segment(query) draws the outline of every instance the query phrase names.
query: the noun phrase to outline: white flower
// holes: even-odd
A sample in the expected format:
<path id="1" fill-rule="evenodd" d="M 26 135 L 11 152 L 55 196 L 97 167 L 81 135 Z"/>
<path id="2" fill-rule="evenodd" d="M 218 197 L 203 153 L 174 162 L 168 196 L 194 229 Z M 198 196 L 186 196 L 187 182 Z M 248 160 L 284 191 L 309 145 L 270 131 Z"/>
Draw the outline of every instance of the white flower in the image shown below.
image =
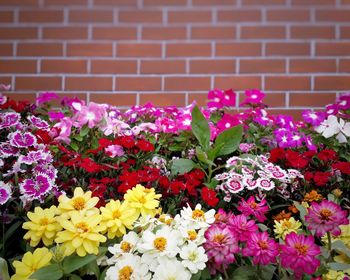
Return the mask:
<path id="1" fill-rule="evenodd" d="M 175 259 L 170 260 L 168 259 L 165 259 L 161 260 L 157 268 L 156 267 L 155 273 L 153 277 L 153 280 L 190 280 L 191 278 L 191 273 L 187 270 L 185 268 L 182 263 Z"/>
<path id="2" fill-rule="evenodd" d="M 327 120 L 323 121 L 319 126 L 315 128 L 315 131 L 321 134 L 326 138 L 329 138 L 337 134 L 336 138 L 339 142 L 340 143 L 346 143 L 347 141 L 346 137 L 350 137 L 350 122 L 345 123 L 345 121 L 344 120 L 340 118 L 338 123 L 338 119 L 335 115 L 332 115 L 328 116 Z"/>
<path id="3" fill-rule="evenodd" d="M 181 216 L 177 215 L 175 218 L 176 221 L 183 219 L 184 223 L 191 225 L 196 229 L 205 228 L 209 227 L 209 225 L 215 222 L 215 211 L 216 210 L 212 209 L 206 212 L 200 209 L 202 208 L 200 204 L 197 204 L 194 210 L 192 210 L 190 206 L 184 207 L 180 212 Z"/>
<path id="4" fill-rule="evenodd" d="M 205 229 L 195 229 L 193 226 L 189 225 L 182 225 L 184 226 L 179 226 L 179 228 L 178 229 L 182 236 L 184 242 L 192 242 L 196 244 L 196 245 L 200 245 L 204 243 L 205 241 L 204 235 L 205 231 Z"/>
<path id="5" fill-rule="evenodd" d="M 112 246 L 108 247 L 108 251 L 114 255 L 109 259 L 107 261 L 108 264 L 113 264 L 117 262 L 120 255 L 128 253 L 134 253 L 136 249 L 137 244 L 139 240 L 138 236 L 134 231 L 130 231 L 130 232 L 123 236 L 123 238 L 121 242 Z"/>
<path id="6" fill-rule="evenodd" d="M 149 214 L 148 216 L 140 216 L 135 222 L 133 226 L 135 227 L 133 228 L 140 228 L 144 230 L 149 229 L 147 230 L 152 230 L 154 227 L 156 222 L 156 218 L 152 218 Z"/>
<path id="7" fill-rule="evenodd" d="M 119 258 L 114 266 L 111 267 L 107 270 L 105 279 L 108 280 L 122 279 L 137 280 L 148 280 L 151 278 L 151 274 L 149 272 L 148 265 L 141 263 L 141 258 L 132 254 L 125 254 Z"/>
<path id="8" fill-rule="evenodd" d="M 206 266 L 206 264 L 205 264 L 208 260 L 208 258 L 203 247 L 197 247 L 197 245 L 196 244 L 191 242 L 186 246 L 183 247 L 180 253 L 180 257 L 183 259 L 182 264 L 191 271 L 192 274 L 196 274 L 199 270 L 203 270 Z"/>

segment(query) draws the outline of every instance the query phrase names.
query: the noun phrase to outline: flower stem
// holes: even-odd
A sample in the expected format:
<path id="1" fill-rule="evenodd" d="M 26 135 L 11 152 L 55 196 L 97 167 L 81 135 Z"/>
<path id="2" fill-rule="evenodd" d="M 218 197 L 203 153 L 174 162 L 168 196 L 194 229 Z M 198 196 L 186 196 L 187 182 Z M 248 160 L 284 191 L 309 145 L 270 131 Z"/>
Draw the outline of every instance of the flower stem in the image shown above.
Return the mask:
<path id="1" fill-rule="evenodd" d="M 332 242 L 331 233 L 329 232 L 327 232 L 328 248 L 329 253 L 328 262 L 333 260 L 332 253 L 331 255 L 332 247 Z"/>
<path id="2" fill-rule="evenodd" d="M 223 267 L 224 278 L 227 280 L 229 280 L 229 277 L 226 270 L 224 266 Z"/>

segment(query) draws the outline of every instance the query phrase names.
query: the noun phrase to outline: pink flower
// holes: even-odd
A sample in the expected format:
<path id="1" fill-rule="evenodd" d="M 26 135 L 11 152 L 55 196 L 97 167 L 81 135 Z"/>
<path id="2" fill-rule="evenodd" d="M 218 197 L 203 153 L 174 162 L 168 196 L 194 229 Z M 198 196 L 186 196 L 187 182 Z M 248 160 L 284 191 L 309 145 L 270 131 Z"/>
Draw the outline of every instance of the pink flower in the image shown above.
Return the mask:
<path id="1" fill-rule="evenodd" d="M 245 241 L 249 239 L 252 233 L 254 233 L 259 230 L 257 226 L 253 220 L 248 221 L 246 216 L 245 215 L 241 215 L 235 216 L 232 215 L 229 220 L 228 223 L 231 228 L 236 234 L 239 240 L 241 241 Z"/>
<path id="2" fill-rule="evenodd" d="M 217 126 L 217 127 L 220 132 L 230 128 L 238 125 L 242 123 L 240 121 L 237 117 L 229 115 L 230 114 L 224 114 L 222 118 L 218 121 Z"/>
<path id="3" fill-rule="evenodd" d="M 311 110 L 305 110 L 302 112 L 302 116 L 305 122 L 310 124 L 314 126 L 319 126 L 325 119 L 325 113 L 323 112 L 315 112 Z"/>
<path id="4" fill-rule="evenodd" d="M 253 90 L 246 90 L 245 93 L 246 99 L 239 105 L 242 106 L 249 104 L 261 104 L 263 99 L 265 96 L 265 94 L 259 90 L 255 89 L 251 89 Z"/>
<path id="5" fill-rule="evenodd" d="M 89 128 L 92 128 L 101 121 L 103 117 L 105 112 L 105 108 L 99 104 L 92 102 L 87 106 L 85 106 L 81 107 L 81 109 L 77 114 L 76 119 L 78 127 L 82 127 L 83 125 L 87 124 Z"/>
<path id="6" fill-rule="evenodd" d="M 32 133 L 28 132 L 26 132 L 22 133 L 17 131 L 12 133 L 11 133 L 8 135 L 9 141 L 10 139 L 9 143 L 14 147 L 22 148 L 26 148 L 34 145 L 37 143 L 37 139 L 36 138 Z"/>
<path id="7" fill-rule="evenodd" d="M 48 123 L 46 121 L 34 116 L 28 116 L 27 118 L 35 128 L 46 130 L 48 130 L 50 128 Z"/>
<path id="8" fill-rule="evenodd" d="M 241 143 L 239 146 L 239 148 L 242 152 L 247 153 L 256 146 L 254 145 L 256 144 L 250 143 Z"/>
<path id="9" fill-rule="evenodd" d="M 60 98 L 56 93 L 50 92 L 43 92 L 45 93 L 41 93 L 36 99 L 36 100 L 38 103 L 39 104 L 45 103 L 55 99 L 60 99 Z"/>
<path id="10" fill-rule="evenodd" d="M 308 214 L 305 217 L 305 219 L 308 224 L 308 228 L 311 230 L 315 230 L 316 236 L 322 237 L 325 233 L 330 232 L 335 236 L 340 235 L 341 231 L 339 227 L 341 225 L 345 225 L 349 224 L 349 220 L 347 218 L 347 212 L 341 209 L 339 205 L 331 201 L 324 200 L 319 203 L 313 202 L 312 201 L 311 206 L 308 210 Z"/>
<path id="11" fill-rule="evenodd" d="M 236 94 L 232 89 L 224 91 L 217 89 L 208 92 L 208 99 L 213 101 L 209 101 L 207 105 L 209 109 L 210 108 L 215 108 L 219 109 L 225 106 L 230 107 L 236 106 L 235 105 Z"/>
<path id="12" fill-rule="evenodd" d="M 52 190 L 53 186 L 53 183 L 49 176 L 45 174 L 37 174 L 35 178 L 31 179 L 25 179 L 20 185 L 20 192 L 27 198 L 31 200 L 38 199 L 42 201 L 45 195 Z"/>
<path id="13" fill-rule="evenodd" d="M 321 253 L 320 248 L 314 244 L 314 240 L 313 236 L 299 235 L 293 232 L 286 236 L 285 245 L 281 245 L 281 251 L 280 255 L 282 267 L 293 269 L 295 274 L 296 278 L 301 278 L 304 273 L 309 275 L 313 274 L 320 265 L 320 261 L 315 257 Z"/>
<path id="14" fill-rule="evenodd" d="M 52 111 L 48 112 L 48 115 L 50 119 L 50 121 L 57 120 L 59 120 L 65 117 L 64 113 L 60 112 L 59 112 Z"/>
<path id="15" fill-rule="evenodd" d="M 120 157 L 124 155 L 124 151 L 122 146 L 118 145 L 109 145 L 109 146 L 105 148 L 105 152 L 108 153 L 106 154 L 112 158 L 116 157 L 116 156 Z"/>
<path id="16" fill-rule="evenodd" d="M 1 113 L 0 116 L 0 129 L 6 128 L 17 125 L 18 124 L 20 119 L 20 114 L 18 113 L 9 112 L 5 113 Z"/>
<path id="17" fill-rule="evenodd" d="M 273 239 L 269 239 L 267 232 L 255 232 L 251 234 L 249 239 L 248 239 L 246 247 L 242 251 L 243 256 L 252 256 L 254 265 L 260 264 L 265 265 L 271 263 L 275 263 L 276 257 L 279 253 L 278 245 Z"/>
<path id="18" fill-rule="evenodd" d="M 6 203 L 11 197 L 12 192 L 11 187 L 10 185 L 5 183 L 2 181 L 0 181 L 0 205 L 2 205 Z"/>
<path id="19" fill-rule="evenodd" d="M 60 140 L 66 143 L 70 143 L 70 138 L 71 130 L 73 125 L 73 121 L 69 117 L 65 117 L 59 122 L 54 125 L 54 128 L 56 128 L 60 130 L 59 135 L 55 138 L 58 140 Z"/>
<path id="20" fill-rule="evenodd" d="M 248 200 L 246 202 L 243 198 L 239 203 L 237 209 L 243 214 L 247 216 L 253 215 L 259 222 L 263 222 L 267 219 L 265 215 L 269 208 L 266 204 L 266 200 L 264 199 L 259 203 L 256 202 L 254 196 L 250 196 Z"/>

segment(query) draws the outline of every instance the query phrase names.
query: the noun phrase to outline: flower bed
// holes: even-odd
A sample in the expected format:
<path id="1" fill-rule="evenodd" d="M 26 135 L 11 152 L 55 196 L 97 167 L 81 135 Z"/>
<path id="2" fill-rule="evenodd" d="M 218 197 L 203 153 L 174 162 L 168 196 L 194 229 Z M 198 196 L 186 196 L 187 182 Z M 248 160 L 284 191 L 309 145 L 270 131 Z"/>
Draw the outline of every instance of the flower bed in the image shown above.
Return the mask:
<path id="1" fill-rule="evenodd" d="M 264 94 L 257 90 L 246 90 L 245 111 L 235 114 L 230 111 L 235 104 L 235 92 L 215 90 L 209 92 L 207 108 L 200 108 L 194 104 L 184 108 L 169 107 L 157 108 L 149 104 L 134 107 L 124 112 L 106 104 L 86 103 L 78 99 L 60 98 L 54 93 L 41 93 L 36 104 L 17 102 L 0 95 L 0 212 L 3 232 L 0 247 L 1 279 L 28 279 L 252 279 L 349 279 L 350 269 L 349 183 L 350 175 L 350 95 L 344 95 L 335 103 L 318 112 L 307 110 L 302 113 L 303 121 L 299 122 L 286 115 L 269 115 L 263 102 Z"/>

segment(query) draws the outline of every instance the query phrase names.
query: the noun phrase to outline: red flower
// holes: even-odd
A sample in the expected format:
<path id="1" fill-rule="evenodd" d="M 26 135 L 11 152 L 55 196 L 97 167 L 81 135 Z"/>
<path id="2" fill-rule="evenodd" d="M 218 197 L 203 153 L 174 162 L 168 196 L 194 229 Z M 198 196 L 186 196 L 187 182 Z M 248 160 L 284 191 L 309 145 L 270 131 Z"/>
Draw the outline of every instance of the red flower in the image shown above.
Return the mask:
<path id="1" fill-rule="evenodd" d="M 185 189 L 185 184 L 182 182 L 178 181 L 175 181 L 171 182 L 169 187 L 170 187 L 172 193 L 176 195 L 180 193 L 180 191 Z"/>
<path id="2" fill-rule="evenodd" d="M 51 141 L 52 140 L 48 132 L 44 130 L 37 130 L 36 133 L 35 133 L 38 140 L 38 143 L 49 144 Z"/>
<path id="3" fill-rule="evenodd" d="M 309 160 L 308 159 L 303 157 L 302 155 L 297 152 L 291 150 L 287 150 L 286 152 L 285 150 L 285 156 L 287 160 L 288 165 L 294 168 L 304 168 L 309 164 Z"/>
<path id="4" fill-rule="evenodd" d="M 308 171 L 304 173 L 304 176 L 305 180 L 310 181 L 312 180 L 314 176 L 313 172 Z"/>
<path id="5" fill-rule="evenodd" d="M 270 156 L 269 161 L 273 163 L 275 163 L 281 160 L 285 159 L 285 150 L 282 148 L 275 148 L 270 151 Z"/>
<path id="6" fill-rule="evenodd" d="M 154 151 L 154 145 L 148 141 L 144 140 L 138 140 L 136 144 L 136 145 L 141 151 L 148 152 Z"/>
<path id="7" fill-rule="evenodd" d="M 168 177 L 164 176 L 161 176 L 158 182 L 159 186 L 162 188 L 166 189 L 168 188 L 170 184 L 170 179 L 169 181 Z"/>
<path id="8" fill-rule="evenodd" d="M 308 151 L 307 151 L 303 153 L 303 157 L 305 157 L 309 159 L 310 161 L 312 158 L 316 153 L 316 151 L 310 150 Z"/>
<path id="9" fill-rule="evenodd" d="M 129 149 L 134 147 L 135 146 L 135 142 L 132 136 L 122 136 L 118 137 L 118 138 L 114 140 L 114 144 L 117 144 L 123 146 L 125 148 Z"/>
<path id="10" fill-rule="evenodd" d="M 330 178 L 331 174 L 330 172 L 315 172 L 314 175 L 313 179 L 316 185 L 319 186 L 324 186 L 329 180 L 329 176 Z"/>
<path id="11" fill-rule="evenodd" d="M 92 173 L 99 172 L 105 169 L 100 165 L 93 161 L 92 159 L 88 158 L 84 158 L 79 165 L 79 166 L 87 171 L 87 172 Z"/>
<path id="12" fill-rule="evenodd" d="M 201 194 L 203 201 L 207 203 L 208 205 L 209 206 L 214 207 L 218 204 L 219 200 L 216 196 L 217 194 L 214 190 L 207 188 L 209 187 L 203 187 L 202 190 Z"/>
<path id="13" fill-rule="evenodd" d="M 196 179 L 201 181 L 202 180 L 204 179 L 205 175 L 205 174 L 202 170 L 198 169 L 195 169 L 191 171 L 190 174 L 192 177 Z"/>
<path id="14" fill-rule="evenodd" d="M 339 162 L 332 164 L 332 168 L 338 170 L 342 173 L 345 174 L 350 175 L 350 162 Z"/>
<path id="15" fill-rule="evenodd" d="M 327 162 L 327 161 L 336 160 L 337 158 L 337 154 L 336 152 L 332 150 L 327 149 L 322 151 L 317 155 L 320 160 Z"/>

